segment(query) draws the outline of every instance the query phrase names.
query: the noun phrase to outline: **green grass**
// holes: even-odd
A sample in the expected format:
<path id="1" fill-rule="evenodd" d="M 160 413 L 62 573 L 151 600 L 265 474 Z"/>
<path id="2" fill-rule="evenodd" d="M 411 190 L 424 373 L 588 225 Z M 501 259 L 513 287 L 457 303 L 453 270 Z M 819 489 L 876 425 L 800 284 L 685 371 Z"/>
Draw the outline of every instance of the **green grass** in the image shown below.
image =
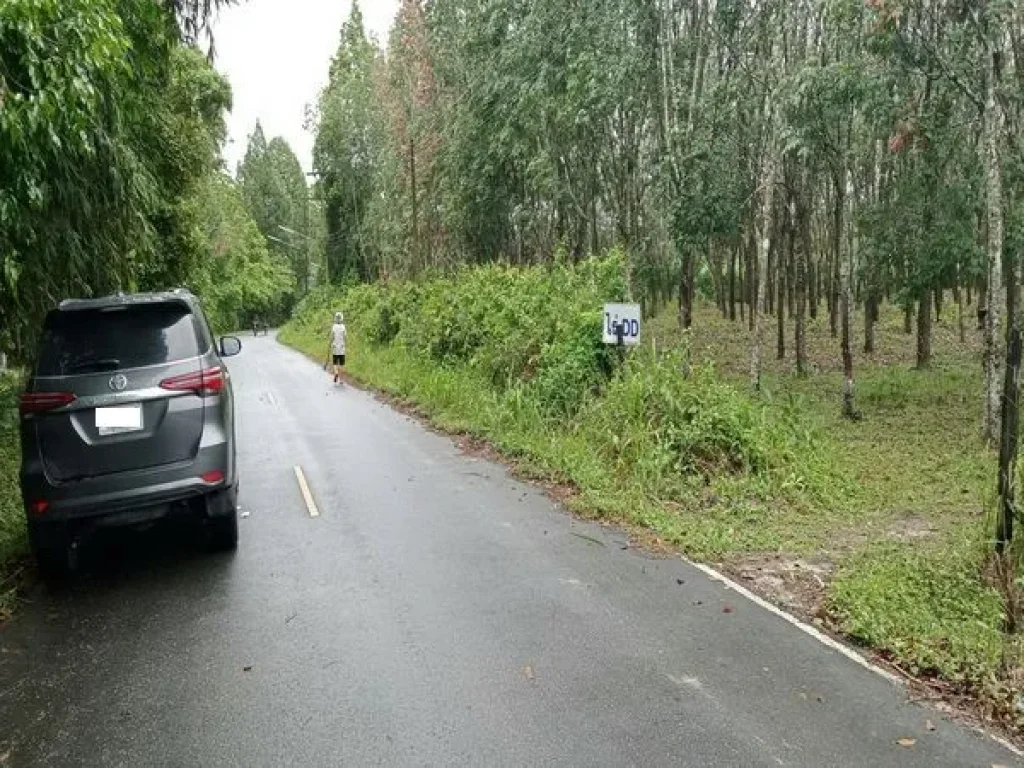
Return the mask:
<path id="1" fill-rule="evenodd" d="M 983 546 L 975 540 L 945 542 L 940 546 L 896 544 L 877 544 L 849 559 L 842 567 L 832 587 L 829 603 L 842 631 L 865 644 L 886 651 L 915 673 L 936 673 L 955 683 L 983 684 L 997 679 L 1005 649 L 1005 639 L 1000 629 L 1004 608 L 1000 594 L 982 579 Z"/>
<path id="2" fill-rule="evenodd" d="M 745 323 L 725 321 L 712 306 L 700 306 L 691 331 L 680 333 L 671 308 L 647 323 L 647 334 L 657 352 L 646 346 L 571 403 L 557 397 L 593 353 L 571 341 L 569 329 L 529 343 L 548 354 L 527 354 L 495 376 L 496 358 L 515 359 L 517 319 L 498 321 L 476 305 L 476 319 L 464 330 L 442 323 L 425 332 L 421 306 L 462 307 L 487 285 L 487 273 L 477 273 L 471 296 L 462 287 L 465 277 L 417 288 L 369 288 L 310 299 L 282 333 L 282 340 L 319 358 L 332 308 L 345 307 L 352 336 L 349 371 L 360 381 L 414 403 L 442 428 L 483 437 L 534 476 L 574 485 L 579 492 L 569 503 L 576 513 L 642 526 L 691 556 L 737 565 L 762 556 L 801 557 L 828 564 L 835 575 L 825 583 L 825 605 L 835 625 L 852 638 L 882 652 L 908 670 L 937 674 L 978 693 L 1006 689 L 1018 675 L 1007 661 L 1019 643 L 1003 634 L 1004 597 L 984 574 L 995 482 L 994 456 L 980 444 L 981 375 L 979 334 L 969 326 L 965 343 L 959 341 L 953 306 L 935 326 L 932 367 L 914 371 L 914 337 L 903 333 L 901 311 L 886 307 L 876 329 L 876 353 L 863 354 L 860 319 L 857 324 L 855 365 L 857 404 L 864 418 L 855 424 L 840 416 L 841 372 L 837 345 L 823 316 L 808 325 L 808 348 L 813 374 L 796 377 L 790 347 L 784 360 L 775 360 L 775 321 L 767 323 L 762 393 L 749 393 L 750 335 Z M 504 307 L 516 304 L 518 287 L 504 277 Z M 522 278 L 525 291 L 544 290 L 542 279 Z"/>
<path id="3" fill-rule="evenodd" d="M 841 377 L 837 341 L 831 337 L 824 317 L 809 326 L 808 354 L 817 371 L 804 379 L 795 375 L 791 348 L 785 361 L 774 359 L 774 324 L 766 335 L 770 360 L 766 364 L 765 388 L 770 398 L 798 400 L 804 421 L 815 425 L 829 445 L 829 460 L 849 483 L 845 492 L 828 498 L 812 513 L 813 524 L 826 534 L 813 547 L 815 556 L 834 563 L 838 572 L 828 588 L 827 607 L 837 626 L 855 640 L 880 650 L 909 671 L 936 674 L 986 695 L 1000 690 L 1016 675 L 1011 660 L 1018 642 L 1000 632 L 1005 619 L 1004 599 L 982 567 L 991 548 L 991 510 L 995 494 L 995 458 L 980 441 L 983 380 L 979 334 L 969 325 L 965 342 L 960 342 L 953 307 L 935 329 L 932 366 L 915 371 L 915 337 L 902 332 L 902 312 L 889 306 L 878 323 L 875 354 L 867 355 L 860 348 L 863 338 L 858 332 L 855 366 L 857 404 L 864 418 L 855 424 L 840 416 Z M 689 342 L 736 384 L 745 380 L 750 338 L 746 326 L 724 320 L 713 308 L 704 307 L 698 316 Z M 654 323 L 662 344 L 679 343 L 679 334 L 666 317 Z"/>

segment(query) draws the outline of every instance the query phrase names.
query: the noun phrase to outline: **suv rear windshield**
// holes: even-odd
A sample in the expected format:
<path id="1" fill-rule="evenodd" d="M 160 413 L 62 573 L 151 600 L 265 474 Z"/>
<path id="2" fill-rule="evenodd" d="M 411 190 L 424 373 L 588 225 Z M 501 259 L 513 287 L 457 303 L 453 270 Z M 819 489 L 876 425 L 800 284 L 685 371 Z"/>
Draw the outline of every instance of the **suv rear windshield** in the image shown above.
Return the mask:
<path id="1" fill-rule="evenodd" d="M 109 308 L 54 312 L 48 316 L 44 330 L 37 373 L 42 376 L 61 376 L 93 373 L 139 367 L 178 361 L 198 356 L 202 352 L 196 323 L 189 309 L 180 303 L 120 306 Z"/>

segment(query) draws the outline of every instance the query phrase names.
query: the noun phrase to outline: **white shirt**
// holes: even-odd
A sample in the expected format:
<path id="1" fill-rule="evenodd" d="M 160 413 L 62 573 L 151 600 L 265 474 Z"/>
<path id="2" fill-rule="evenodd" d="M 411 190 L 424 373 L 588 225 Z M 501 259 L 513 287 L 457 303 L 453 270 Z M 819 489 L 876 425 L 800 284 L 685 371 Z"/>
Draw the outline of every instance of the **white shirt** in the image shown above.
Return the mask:
<path id="1" fill-rule="evenodd" d="M 346 354 L 346 350 L 347 330 L 345 325 L 341 323 L 334 323 L 331 329 L 331 338 L 332 354 L 338 355 L 342 355 Z"/>

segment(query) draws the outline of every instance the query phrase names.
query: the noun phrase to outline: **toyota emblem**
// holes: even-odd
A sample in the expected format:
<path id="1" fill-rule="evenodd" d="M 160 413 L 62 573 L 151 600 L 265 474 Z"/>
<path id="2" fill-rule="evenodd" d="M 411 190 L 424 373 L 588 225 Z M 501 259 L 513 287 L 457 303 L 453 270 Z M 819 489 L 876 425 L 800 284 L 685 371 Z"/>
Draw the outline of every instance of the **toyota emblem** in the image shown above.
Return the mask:
<path id="1" fill-rule="evenodd" d="M 124 390 L 128 385 L 127 378 L 122 374 L 117 374 L 109 379 L 109 386 L 111 390 L 119 392 Z"/>

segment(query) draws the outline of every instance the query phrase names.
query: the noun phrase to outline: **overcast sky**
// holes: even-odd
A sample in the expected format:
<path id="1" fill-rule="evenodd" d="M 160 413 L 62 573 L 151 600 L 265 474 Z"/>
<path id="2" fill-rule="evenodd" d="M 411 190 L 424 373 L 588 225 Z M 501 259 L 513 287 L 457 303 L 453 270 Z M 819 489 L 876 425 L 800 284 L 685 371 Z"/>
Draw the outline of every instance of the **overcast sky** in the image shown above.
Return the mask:
<path id="1" fill-rule="evenodd" d="M 337 47 L 342 23 L 349 17 L 351 0 L 245 0 L 240 4 L 223 10 L 214 25 L 217 69 L 229 78 L 233 92 L 234 108 L 228 119 L 229 141 L 224 151 L 228 169 L 233 173 L 237 162 L 244 154 L 247 138 L 258 118 L 268 139 L 280 135 L 292 146 L 305 169 L 310 171 L 313 136 L 303 129 L 304 105 L 315 103 L 320 89 L 325 85 L 330 61 Z M 366 28 L 383 43 L 398 8 L 399 0 L 359 0 Z"/>

